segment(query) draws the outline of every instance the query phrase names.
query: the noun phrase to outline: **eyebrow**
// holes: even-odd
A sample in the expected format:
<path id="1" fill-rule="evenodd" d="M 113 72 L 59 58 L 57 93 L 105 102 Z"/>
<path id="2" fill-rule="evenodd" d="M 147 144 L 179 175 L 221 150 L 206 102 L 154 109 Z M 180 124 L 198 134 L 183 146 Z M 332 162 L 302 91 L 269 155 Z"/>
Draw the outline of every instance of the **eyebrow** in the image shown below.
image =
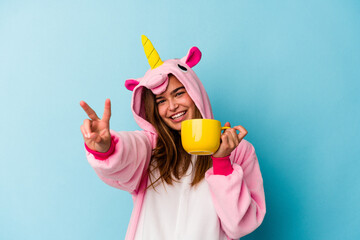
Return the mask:
<path id="1" fill-rule="evenodd" d="M 170 93 L 171 95 L 175 93 L 181 89 L 186 89 L 184 88 L 186 87 L 183 86 L 179 87 L 175 89 Z M 164 97 L 162 96 L 157 96 L 156 95 L 155 100 L 162 98 Z"/>

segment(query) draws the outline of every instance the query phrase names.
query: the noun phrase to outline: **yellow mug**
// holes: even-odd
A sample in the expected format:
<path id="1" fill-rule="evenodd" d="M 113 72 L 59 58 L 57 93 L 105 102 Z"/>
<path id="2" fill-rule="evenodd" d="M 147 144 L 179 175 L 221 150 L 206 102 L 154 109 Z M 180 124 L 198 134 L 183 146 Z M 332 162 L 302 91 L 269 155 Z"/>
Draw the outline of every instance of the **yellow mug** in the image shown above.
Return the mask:
<path id="1" fill-rule="evenodd" d="M 197 155 L 211 155 L 215 153 L 218 149 L 220 145 L 220 141 L 221 131 L 231 127 L 221 127 L 221 122 L 217 120 L 211 119 L 189 119 L 191 120 L 186 120 L 181 123 L 181 139 L 183 147 L 188 154 Z"/>

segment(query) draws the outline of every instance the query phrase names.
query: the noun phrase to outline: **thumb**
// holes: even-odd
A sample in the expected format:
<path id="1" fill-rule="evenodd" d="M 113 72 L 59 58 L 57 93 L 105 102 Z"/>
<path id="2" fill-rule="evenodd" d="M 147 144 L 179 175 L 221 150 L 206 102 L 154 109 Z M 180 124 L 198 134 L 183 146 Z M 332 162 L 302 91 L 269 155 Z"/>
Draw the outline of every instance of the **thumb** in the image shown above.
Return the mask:
<path id="1" fill-rule="evenodd" d="M 224 126 L 227 127 L 231 127 L 230 123 L 228 122 L 226 122 Z"/>

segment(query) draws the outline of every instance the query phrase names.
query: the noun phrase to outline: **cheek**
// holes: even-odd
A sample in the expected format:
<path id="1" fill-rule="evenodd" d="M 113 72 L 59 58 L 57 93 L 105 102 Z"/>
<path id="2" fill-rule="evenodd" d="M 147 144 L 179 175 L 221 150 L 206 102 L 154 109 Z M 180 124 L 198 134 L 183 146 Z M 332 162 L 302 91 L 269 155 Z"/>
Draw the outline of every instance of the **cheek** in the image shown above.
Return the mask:
<path id="1" fill-rule="evenodd" d="M 184 105 L 188 106 L 189 107 L 193 106 L 194 104 L 193 100 L 191 99 L 189 95 L 185 95 L 187 96 L 184 96 L 183 101 L 182 101 Z"/>
<path id="2" fill-rule="evenodd" d="M 191 107 L 191 110 L 192 118 L 195 118 L 196 116 L 195 106 L 194 103 Z"/>
<path id="3" fill-rule="evenodd" d="M 164 118 L 166 115 L 166 107 L 163 105 L 158 105 L 157 108 L 158 108 L 158 112 L 161 118 Z"/>
<path id="4" fill-rule="evenodd" d="M 192 99 L 188 96 L 186 100 L 186 105 L 193 110 L 195 110 L 195 105 Z"/>

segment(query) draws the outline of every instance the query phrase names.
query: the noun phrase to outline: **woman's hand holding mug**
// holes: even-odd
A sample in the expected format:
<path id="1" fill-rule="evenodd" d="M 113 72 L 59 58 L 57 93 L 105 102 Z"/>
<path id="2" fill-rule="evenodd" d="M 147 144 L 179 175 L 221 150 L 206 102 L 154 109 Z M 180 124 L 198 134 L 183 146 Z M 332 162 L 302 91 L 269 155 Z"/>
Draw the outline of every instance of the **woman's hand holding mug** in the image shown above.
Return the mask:
<path id="1" fill-rule="evenodd" d="M 221 141 L 219 149 L 213 155 L 213 157 L 220 158 L 220 157 L 224 157 L 230 155 L 233 150 L 238 146 L 241 141 L 247 134 L 247 130 L 243 127 L 239 125 L 232 128 L 227 128 L 221 136 Z M 228 122 L 223 126 L 227 127 L 231 127 L 229 122 Z M 237 134 L 236 130 L 238 130 L 240 134 Z"/>
<path id="2" fill-rule="evenodd" d="M 219 158 L 224 157 L 230 155 L 233 150 L 238 146 L 241 141 L 247 134 L 247 130 L 241 126 L 230 127 L 230 123 L 228 121 L 222 128 L 220 121 L 212 119 L 192 119 L 183 121 L 181 127 L 181 138 L 183 147 L 189 154 L 198 155 L 211 155 L 214 157 Z M 236 129 L 241 132 L 238 134 L 236 133 Z M 225 130 L 223 134 L 221 134 L 221 130 Z"/>
<path id="3" fill-rule="evenodd" d="M 99 118 L 96 113 L 86 102 L 82 101 L 79 103 L 84 110 L 90 119 L 85 119 L 83 123 L 80 128 L 84 138 L 85 144 L 92 150 L 99 152 L 106 152 L 109 150 L 111 143 L 111 139 L 109 123 L 111 115 L 111 104 L 110 99 L 106 99 L 105 104 L 104 111 L 102 119 Z"/>

